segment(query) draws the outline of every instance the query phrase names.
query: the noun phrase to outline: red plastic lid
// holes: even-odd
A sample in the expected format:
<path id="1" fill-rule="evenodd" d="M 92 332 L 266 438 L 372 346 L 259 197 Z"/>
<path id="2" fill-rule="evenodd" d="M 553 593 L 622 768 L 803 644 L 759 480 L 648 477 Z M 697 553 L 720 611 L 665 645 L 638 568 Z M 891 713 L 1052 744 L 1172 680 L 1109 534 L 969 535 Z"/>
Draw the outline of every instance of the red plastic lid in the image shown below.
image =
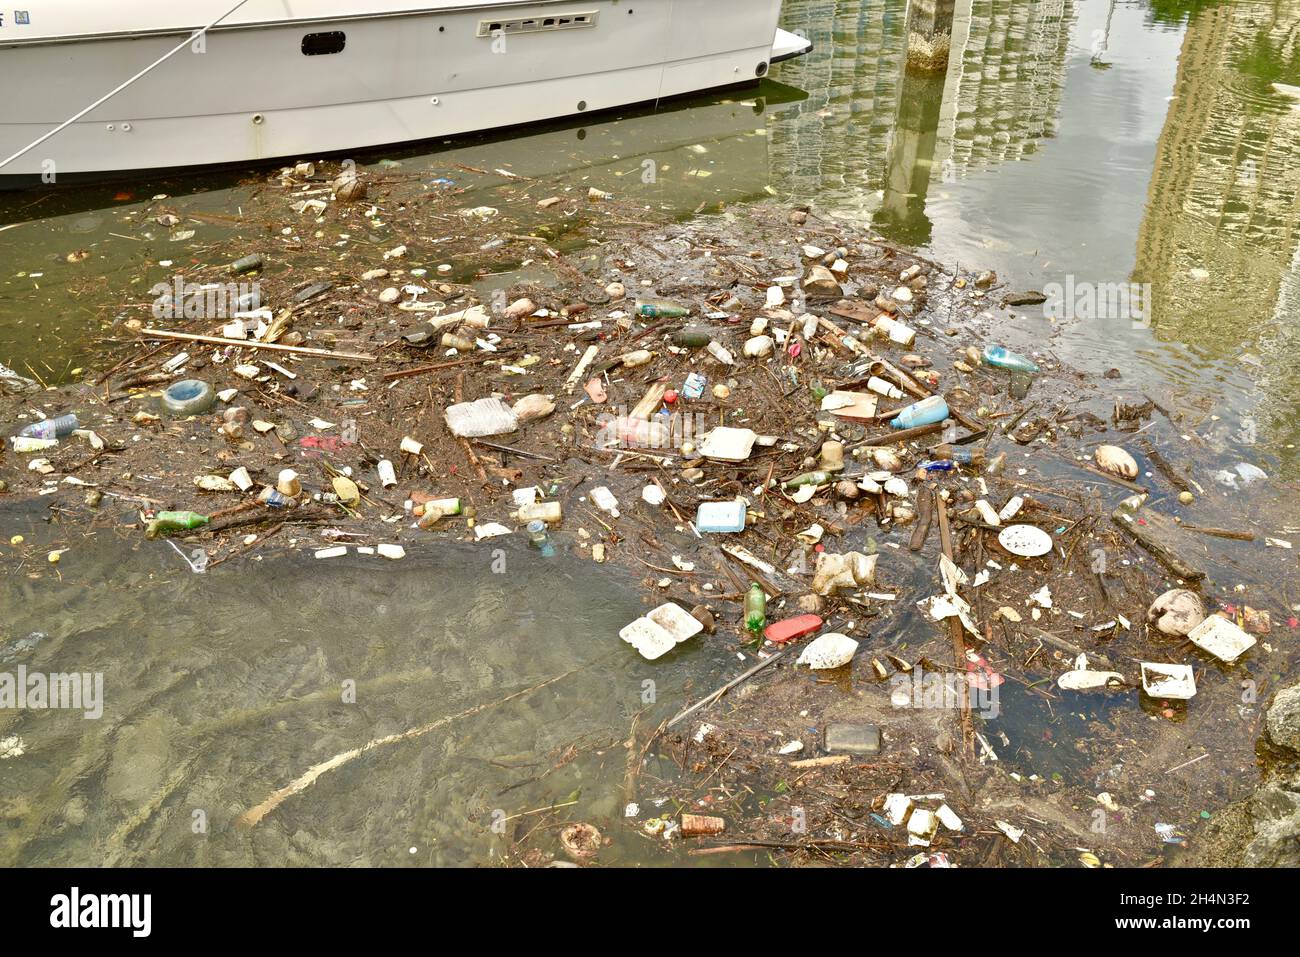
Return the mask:
<path id="1" fill-rule="evenodd" d="M 767 639 L 778 644 L 782 644 L 816 631 L 823 626 L 823 621 L 818 615 L 806 614 L 770 624 L 766 627 L 764 634 Z"/>

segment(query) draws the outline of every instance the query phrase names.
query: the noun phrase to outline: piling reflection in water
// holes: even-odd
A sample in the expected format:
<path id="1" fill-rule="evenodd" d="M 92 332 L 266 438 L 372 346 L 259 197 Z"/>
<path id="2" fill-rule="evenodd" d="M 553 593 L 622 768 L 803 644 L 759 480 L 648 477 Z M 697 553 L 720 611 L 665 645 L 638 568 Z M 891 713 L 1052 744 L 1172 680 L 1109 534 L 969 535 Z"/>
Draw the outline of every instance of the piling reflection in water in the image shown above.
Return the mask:
<path id="1" fill-rule="evenodd" d="M 774 76 L 807 91 L 809 99 L 771 124 L 771 163 L 778 196 L 815 203 L 825 215 L 869 221 L 890 241 L 930 246 L 941 260 L 994 268 L 1021 288 L 1070 281 L 1111 289 L 1146 284 L 1140 309 L 1117 316 L 1084 316 L 1054 348 L 1084 370 L 1097 375 L 1125 355 L 1127 370 L 1144 388 L 1166 388 L 1225 417 L 1259 418 L 1259 443 L 1294 470 L 1300 429 L 1289 414 L 1300 375 L 1300 254 L 1297 243 L 1300 184 L 1300 107 L 1271 88 L 1273 82 L 1300 84 L 1300 0 L 1188 3 L 1154 0 L 1138 5 L 1064 0 L 790 0 L 784 25 L 815 40 L 813 55 L 779 66 Z M 1216 377 L 1220 386 L 1208 395 L 1204 383 Z"/>
<path id="2" fill-rule="evenodd" d="M 1258 385 L 1265 428 L 1295 443 L 1300 432 L 1294 420 L 1295 396 L 1300 387 L 1300 227 L 1297 199 L 1300 194 L 1300 104 L 1274 92 L 1272 82 L 1295 83 L 1300 59 L 1300 1 L 1282 0 L 1268 4 L 1221 4 L 1197 11 L 1187 23 L 1171 106 L 1159 140 L 1144 219 L 1138 237 L 1135 276 L 1153 285 L 1153 327 L 1156 337 L 1184 342 L 1216 355 L 1245 353 Z"/>

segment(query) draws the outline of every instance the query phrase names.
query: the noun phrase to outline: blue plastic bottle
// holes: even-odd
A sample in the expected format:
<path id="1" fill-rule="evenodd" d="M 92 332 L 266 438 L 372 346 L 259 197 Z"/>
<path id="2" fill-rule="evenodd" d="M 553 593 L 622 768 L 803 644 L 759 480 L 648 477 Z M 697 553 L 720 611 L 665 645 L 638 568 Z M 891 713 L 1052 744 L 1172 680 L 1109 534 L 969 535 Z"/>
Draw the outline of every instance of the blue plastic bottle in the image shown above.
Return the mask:
<path id="1" fill-rule="evenodd" d="M 991 366 L 1016 371 L 1035 373 L 1039 372 L 1038 365 L 1026 357 L 1011 351 L 1002 346 L 990 345 L 984 348 L 982 355 L 984 363 Z"/>
<path id="2" fill-rule="evenodd" d="M 942 422 L 949 417 L 949 409 L 943 396 L 930 396 L 901 410 L 891 422 L 891 427 L 895 429 L 904 429 L 933 424 Z"/>

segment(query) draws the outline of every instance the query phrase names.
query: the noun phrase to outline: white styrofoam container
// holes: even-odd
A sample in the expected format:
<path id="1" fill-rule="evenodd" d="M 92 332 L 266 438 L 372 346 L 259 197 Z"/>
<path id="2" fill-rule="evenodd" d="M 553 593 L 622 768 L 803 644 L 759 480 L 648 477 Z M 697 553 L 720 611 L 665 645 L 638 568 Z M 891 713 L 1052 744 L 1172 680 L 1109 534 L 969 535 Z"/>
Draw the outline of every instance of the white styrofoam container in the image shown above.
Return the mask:
<path id="1" fill-rule="evenodd" d="M 1216 614 L 1207 617 L 1186 635 L 1192 643 L 1227 663 L 1231 663 L 1256 644 L 1256 639 L 1232 622 Z"/>
<path id="2" fill-rule="evenodd" d="M 619 631 L 620 638 L 629 643 L 648 660 L 654 660 L 664 655 L 678 644 L 698 634 L 703 628 L 703 624 L 674 602 L 668 602 L 650 611 L 646 616 L 636 619 Z"/>

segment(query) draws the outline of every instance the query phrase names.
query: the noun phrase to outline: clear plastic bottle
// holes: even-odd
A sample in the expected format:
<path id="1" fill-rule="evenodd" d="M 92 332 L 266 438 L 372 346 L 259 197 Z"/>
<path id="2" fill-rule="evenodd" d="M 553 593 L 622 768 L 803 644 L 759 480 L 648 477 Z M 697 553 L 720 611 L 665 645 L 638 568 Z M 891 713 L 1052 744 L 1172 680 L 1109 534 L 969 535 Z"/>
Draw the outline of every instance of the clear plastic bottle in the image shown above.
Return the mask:
<path id="1" fill-rule="evenodd" d="M 707 351 L 718 361 L 726 365 L 734 365 L 735 362 L 733 354 L 727 349 L 715 340 L 708 342 Z"/>
<path id="2" fill-rule="evenodd" d="M 54 418 L 47 418 L 27 426 L 20 431 L 19 436 L 28 438 L 47 439 L 60 439 L 70 434 L 81 427 L 75 414 L 68 414 Z"/>
<path id="3" fill-rule="evenodd" d="M 985 463 L 985 450 L 977 448 L 970 448 L 948 444 L 941 444 L 930 450 L 938 457 L 950 459 L 959 464 L 972 465 L 978 467 L 983 467 Z"/>
<path id="4" fill-rule="evenodd" d="M 550 541 L 546 523 L 540 520 L 533 520 L 528 523 L 526 527 L 530 545 L 538 550 L 545 558 L 554 555 L 554 547 Z"/>
<path id="5" fill-rule="evenodd" d="M 592 501 L 601 509 L 616 518 L 620 515 L 617 499 L 607 487 L 599 486 L 591 489 L 589 494 Z"/>

